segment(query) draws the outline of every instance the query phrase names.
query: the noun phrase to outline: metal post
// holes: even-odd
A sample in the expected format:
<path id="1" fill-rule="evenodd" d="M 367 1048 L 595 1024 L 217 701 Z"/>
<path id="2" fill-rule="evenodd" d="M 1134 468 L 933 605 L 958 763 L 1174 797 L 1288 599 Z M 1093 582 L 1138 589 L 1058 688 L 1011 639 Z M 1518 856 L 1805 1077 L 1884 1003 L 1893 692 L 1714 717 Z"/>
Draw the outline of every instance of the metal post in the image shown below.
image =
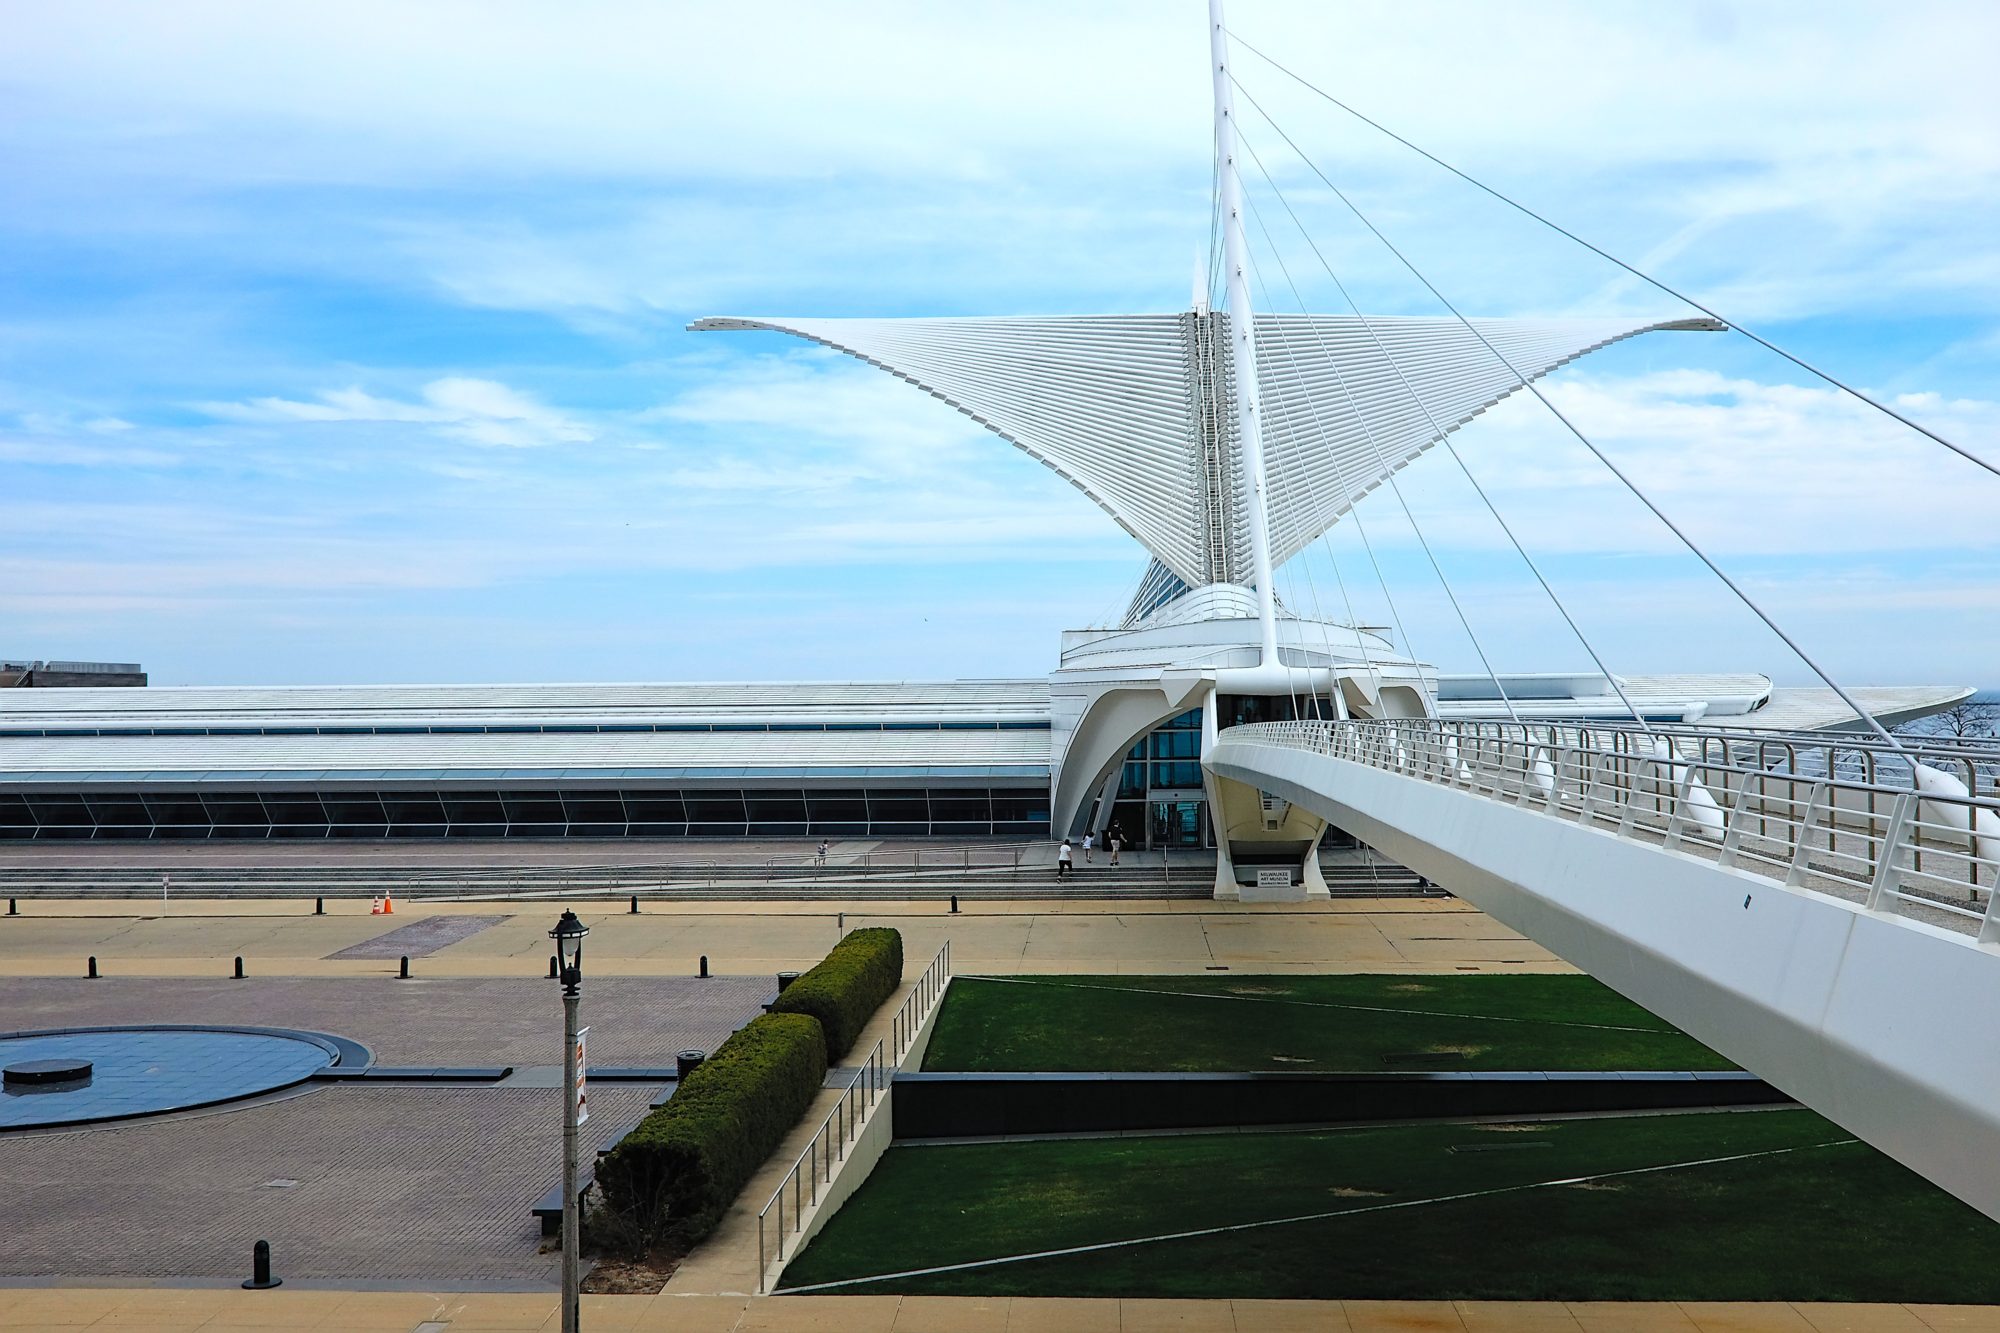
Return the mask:
<path id="1" fill-rule="evenodd" d="M 580 1305 L 579 1287 L 580 1205 L 577 1188 L 578 1166 L 578 1132 L 576 1099 L 578 1020 L 579 996 L 574 988 L 566 987 L 563 1000 L 565 1036 L 564 1060 L 565 1078 L 562 1092 L 564 1112 L 562 1185 L 563 1191 L 561 1333 L 579 1333 Z"/>

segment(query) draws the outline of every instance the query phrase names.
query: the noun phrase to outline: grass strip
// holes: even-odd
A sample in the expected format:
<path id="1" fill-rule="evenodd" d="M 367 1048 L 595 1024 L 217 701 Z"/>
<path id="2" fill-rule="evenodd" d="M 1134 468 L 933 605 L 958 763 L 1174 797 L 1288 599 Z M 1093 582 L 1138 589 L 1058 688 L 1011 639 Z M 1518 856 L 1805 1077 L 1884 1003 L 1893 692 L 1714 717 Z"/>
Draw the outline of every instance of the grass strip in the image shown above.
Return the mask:
<path id="1" fill-rule="evenodd" d="M 943 1072 L 1234 1072 L 1252 1070 L 1375 1072 L 1396 1068 L 1603 1070 L 1716 1070 L 1734 1067 L 1722 1057 L 1589 977 L 1562 975 L 1460 976 L 1249 976 L 994 978 L 952 986 L 939 1017 L 923 1068 Z M 1189 999 L 1238 1003 L 1186 1004 Z"/>
<path id="2" fill-rule="evenodd" d="M 1501 1125 L 1422 1125 L 1307 1133 L 1199 1135 L 896 1148 L 784 1276 L 787 1290 L 853 1279 L 841 1291 L 971 1295 L 1552 1300 L 1808 1300 L 1973 1303 L 2000 1302 L 2000 1271 L 1990 1261 L 2000 1227 L 1862 1143 L 1826 1144 L 1845 1135 L 1812 1112 L 1788 1111 L 1588 1119 Z M 1083 1247 L 1091 1251 L 993 1266 L 980 1260 Z M 1311 1214 L 1328 1215 L 1277 1227 L 1240 1225 Z M 886 1281 L 875 1274 L 975 1266 Z M 1198 1231 L 1206 1233 L 1130 1246 L 1129 1239 Z M 1693 1170 L 1672 1168 L 1717 1157 L 1737 1159 Z"/>

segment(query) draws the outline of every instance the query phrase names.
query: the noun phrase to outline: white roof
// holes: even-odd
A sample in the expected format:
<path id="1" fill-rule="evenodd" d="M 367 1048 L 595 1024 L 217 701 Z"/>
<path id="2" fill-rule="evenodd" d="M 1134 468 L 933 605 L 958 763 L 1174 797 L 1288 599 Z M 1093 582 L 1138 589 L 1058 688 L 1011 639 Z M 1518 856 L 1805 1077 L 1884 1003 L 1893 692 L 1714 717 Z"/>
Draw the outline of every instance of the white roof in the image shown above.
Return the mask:
<path id="1" fill-rule="evenodd" d="M 876 779 L 1047 779 L 1049 761 L 1048 682 L 1033 680 L 777 684 L 269 687 L 0 690 L 0 782 L 526 782 L 574 779 L 748 785 L 805 780 L 860 785 Z"/>

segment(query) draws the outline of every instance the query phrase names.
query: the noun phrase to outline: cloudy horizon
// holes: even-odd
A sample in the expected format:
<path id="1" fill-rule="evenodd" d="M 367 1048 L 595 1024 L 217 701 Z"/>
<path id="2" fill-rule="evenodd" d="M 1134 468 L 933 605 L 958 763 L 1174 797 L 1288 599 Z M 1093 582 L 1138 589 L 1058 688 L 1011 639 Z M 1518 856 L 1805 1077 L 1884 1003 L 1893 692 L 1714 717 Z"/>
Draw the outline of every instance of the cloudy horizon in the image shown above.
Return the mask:
<path id="1" fill-rule="evenodd" d="M 0 65 L 0 654 L 145 661 L 157 684 L 956 677 L 1045 674 L 1061 631 L 1118 614 L 1146 555 L 1082 494 L 945 406 L 866 366 L 769 334 L 687 334 L 700 316 L 1074 313 L 1181 309 L 1209 230 L 1208 102 L 1202 5 L 810 6 L 253 5 L 206 0 L 179 7 L 16 6 Z M 2000 42 L 2000 12 L 1965 2 L 1897 6 L 1363 3 L 1333 7 L 1235 0 L 1236 31 L 1391 127 L 1992 459 L 2000 459 L 1999 92 L 1983 67 Z M 2000 682 L 1995 479 L 1732 335 L 1667 333 L 1623 343 L 1551 376 L 1547 392 L 1841 678 L 1856 684 Z M 1804 684 L 1809 674 L 1525 394 L 1458 433 L 1458 448 L 1616 671 L 1753 671 Z M 1238 76 L 1278 124 L 1471 315 L 1689 313 L 1381 138 L 1245 52 Z M 1269 306 L 1344 311 L 1318 253 L 1372 314 L 1437 314 L 1438 308 L 1256 114 L 1244 134 L 1313 239 L 1308 247 L 1260 172 L 1249 174 Z M 1399 484 L 1497 668 L 1517 672 L 1589 666 L 1448 455 L 1433 450 Z M 1383 490 L 1278 577 L 1290 606 L 1406 628 L 1410 649 L 1451 672 L 1479 665 L 1393 495 Z"/>

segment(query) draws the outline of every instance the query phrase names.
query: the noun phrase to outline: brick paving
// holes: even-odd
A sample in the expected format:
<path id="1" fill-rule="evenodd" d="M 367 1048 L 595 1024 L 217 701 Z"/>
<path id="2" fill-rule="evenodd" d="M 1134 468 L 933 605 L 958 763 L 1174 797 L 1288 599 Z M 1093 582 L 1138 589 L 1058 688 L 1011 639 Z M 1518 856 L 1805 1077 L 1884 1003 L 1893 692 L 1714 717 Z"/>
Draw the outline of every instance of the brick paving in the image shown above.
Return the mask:
<path id="1" fill-rule="evenodd" d="M 0 1278 L 209 1278 L 241 1275 L 255 1239 L 272 1241 L 278 1275 L 372 1283 L 431 1280 L 510 1285 L 555 1280 L 557 1256 L 540 1253 L 539 1227 L 527 1209 L 557 1181 L 561 1094 L 551 1089 L 405 1085 L 337 1085 L 231 1109 L 68 1132 L 0 1134 L 0 1181 L 7 1182 L 8 1242 L 0 1251 Z M 561 1062 L 559 990 L 544 979 L 427 980 L 252 978 L 240 982 L 208 979 L 0 979 L 0 1021 L 14 1028 L 153 1022 L 242 1024 L 322 1029 L 366 1043 L 384 1064 L 552 1066 Z M 714 1049 L 773 988 L 766 978 L 709 978 L 607 978 L 587 983 L 584 1007 L 594 1065 L 669 1065 L 680 1048 Z M 593 1084 L 587 1152 L 641 1118 L 659 1086 Z"/>
<path id="2" fill-rule="evenodd" d="M 489 978 L 398 981 L 392 978 L 106 979 L 0 978 L 0 1024 L 7 1030 L 129 1023 L 196 1023 L 291 1027 L 334 1033 L 369 1045 L 380 1063 L 395 1065 L 553 1065 L 562 1062 L 559 987 L 543 978 Z M 590 1057 L 598 1065 L 670 1066 L 677 1051 L 691 1047 L 712 1051 L 775 990 L 772 980 L 757 977 L 669 978 L 607 977 L 586 982 L 582 1020 L 591 1026 Z"/>
<path id="3" fill-rule="evenodd" d="M 560 1141 L 560 1092 L 347 1084 L 223 1113 L 141 1122 L 74 1133 L 0 1135 L 0 1179 L 8 1183 L 8 1237 L 0 1252 L 0 1278 L 199 1278 L 247 1276 L 253 1242 L 268 1238 L 280 1277 L 347 1279 L 362 1285 L 395 1281 L 554 1282 L 560 1257 L 540 1252 L 539 1225 L 527 1209 L 558 1180 Z M 589 1151 L 643 1115 L 654 1087 L 600 1084 L 592 1088 L 593 1115 L 582 1132 Z"/>

